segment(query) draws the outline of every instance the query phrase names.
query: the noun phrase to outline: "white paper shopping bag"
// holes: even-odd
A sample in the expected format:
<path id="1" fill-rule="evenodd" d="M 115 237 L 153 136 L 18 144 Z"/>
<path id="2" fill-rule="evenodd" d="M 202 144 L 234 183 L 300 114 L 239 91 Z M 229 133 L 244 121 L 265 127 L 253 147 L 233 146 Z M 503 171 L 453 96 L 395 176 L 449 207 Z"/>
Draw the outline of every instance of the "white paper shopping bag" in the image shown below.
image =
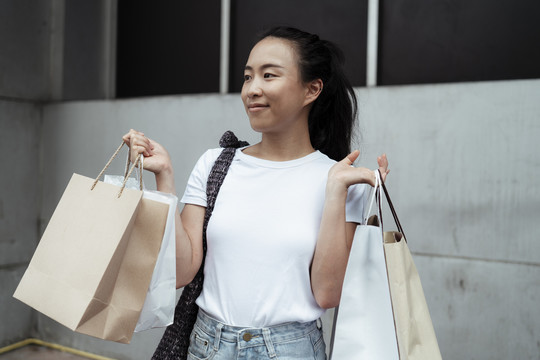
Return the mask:
<path id="1" fill-rule="evenodd" d="M 175 224 L 175 216 L 178 200 L 177 196 L 156 191 L 143 191 L 143 199 L 147 198 L 156 201 L 169 204 L 169 210 L 163 240 L 147 295 L 135 332 L 146 330 L 159 327 L 165 327 L 173 323 L 176 300 L 176 258 L 175 253 L 176 249 Z"/>
<path id="2" fill-rule="evenodd" d="M 338 360 L 351 360 L 368 359 L 395 360 L 399 359 L 389 287 L 382 238 L 382 230 L 378 223 L 373 223 L 377 218 L 372 216 L 369 220 L 357 226 L 350 254 L 343 285 L 340 304 L 335 313 L 334 327 L 331 345 L 331 359 Z M 368 216 L 374 201 L 376 192 L 374 189 L 366 217 Z"/>

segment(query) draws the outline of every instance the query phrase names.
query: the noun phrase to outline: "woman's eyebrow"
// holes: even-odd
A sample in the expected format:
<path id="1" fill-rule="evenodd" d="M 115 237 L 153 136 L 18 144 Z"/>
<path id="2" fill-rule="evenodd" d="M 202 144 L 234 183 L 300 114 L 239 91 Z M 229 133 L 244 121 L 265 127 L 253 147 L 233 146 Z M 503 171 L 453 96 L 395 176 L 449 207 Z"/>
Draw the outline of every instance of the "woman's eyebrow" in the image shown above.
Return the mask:
<path id="1" fill-rule="evenodd" d="M 269 64 L 263 64 L 260 68 L 264 70 L 264 69 L 271 68 L 284 68 L 283 66 L 275 64 L 267 63 Z M 253 71 L 252 70 L 254 69 L 251 66 L 247 65 L 245 66 L 245 70 Z"/>

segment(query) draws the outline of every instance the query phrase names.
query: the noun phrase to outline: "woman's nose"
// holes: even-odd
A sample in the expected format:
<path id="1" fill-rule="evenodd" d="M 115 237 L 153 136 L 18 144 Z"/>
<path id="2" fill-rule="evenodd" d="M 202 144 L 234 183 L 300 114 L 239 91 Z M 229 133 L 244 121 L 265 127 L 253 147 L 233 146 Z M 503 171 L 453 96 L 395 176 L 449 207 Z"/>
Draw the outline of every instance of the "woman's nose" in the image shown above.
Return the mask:
<path id="1" fill-rule="evenodd" d="M 248 93 L 247 93 L 249 97 L 260 96 L 262 95 L 262 89 L 259 82 L 255 77 L 250 83 L 248 89 Z"/>

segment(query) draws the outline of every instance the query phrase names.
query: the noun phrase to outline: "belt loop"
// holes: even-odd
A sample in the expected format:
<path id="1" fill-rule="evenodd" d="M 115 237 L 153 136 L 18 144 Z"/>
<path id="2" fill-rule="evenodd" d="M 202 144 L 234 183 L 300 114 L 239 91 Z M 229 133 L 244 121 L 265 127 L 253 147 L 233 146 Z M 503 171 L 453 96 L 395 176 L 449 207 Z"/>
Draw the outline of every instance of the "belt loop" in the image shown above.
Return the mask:
<path id="1" fill-rule="evenodd" d="M 270 330 L 267 328 L 263 328 L 262 330 L 263 336 L 268 352 L 270 358 L 275 358 L 276 356 L 275 350 L 273 346 L 272 340 L 270 334 Z"/>
<path id="2" fill-rule="evenodd" d="M 219 349 L 220 340 L 221 336 L 222 329 L 224 325 L 222 323 L 218 323 L 216 327 L 216 331 L 214 341 L 214 350 L 217 352 Z"/>

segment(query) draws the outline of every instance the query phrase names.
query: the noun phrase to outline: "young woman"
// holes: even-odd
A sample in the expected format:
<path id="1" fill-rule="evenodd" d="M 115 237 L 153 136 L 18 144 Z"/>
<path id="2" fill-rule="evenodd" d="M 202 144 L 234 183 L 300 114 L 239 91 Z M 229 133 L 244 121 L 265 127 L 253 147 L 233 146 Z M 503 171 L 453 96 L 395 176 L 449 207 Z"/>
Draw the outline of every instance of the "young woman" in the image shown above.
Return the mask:
<path id="1" fill-rule="evenodd" d="M 349 252 L 357 223 L 361 222 L 364 202 L 376 178 L 372 170 L 352 166 L 360 152 L 350 152 L 351 134 L 356 115 L 356 97 L 343 72 L 341 52 L 335 45 L 316 36 L 296 29 L 279 27 L 266 32 L 252 49 L 246 64 L 241 96 L 252 128 L 263 135 L 259 143 L 238 149 L 223 183 L 207 228 L 208 251 L 205 259 L 203 291 L 196 301 L 200 309 L 192 335 L 188 355 L 188 359 L 325 359 L 325 345 L 316 322 L 326 309 L 338 306 Z M 211 149 L 201 156 L 191 175 L 183 197 L 184 209 L 176 215 L 177 263 L 177 286 L 181 287 L 191 282 L 201 265 L 203 254 L 202 236 L 206 202 L 206 182 L 211 168 L 222 149 Z M 145 169 L 154 172 L 158 190 L 175 194 L 173 171 L 169 155 L 163 146 L 132 129 L 124 138 L 134 158 L 139 154 L 145 155 Z M 377 160 L 383 178 L 389 171 L 386 156 L 382 155 Z"/>

